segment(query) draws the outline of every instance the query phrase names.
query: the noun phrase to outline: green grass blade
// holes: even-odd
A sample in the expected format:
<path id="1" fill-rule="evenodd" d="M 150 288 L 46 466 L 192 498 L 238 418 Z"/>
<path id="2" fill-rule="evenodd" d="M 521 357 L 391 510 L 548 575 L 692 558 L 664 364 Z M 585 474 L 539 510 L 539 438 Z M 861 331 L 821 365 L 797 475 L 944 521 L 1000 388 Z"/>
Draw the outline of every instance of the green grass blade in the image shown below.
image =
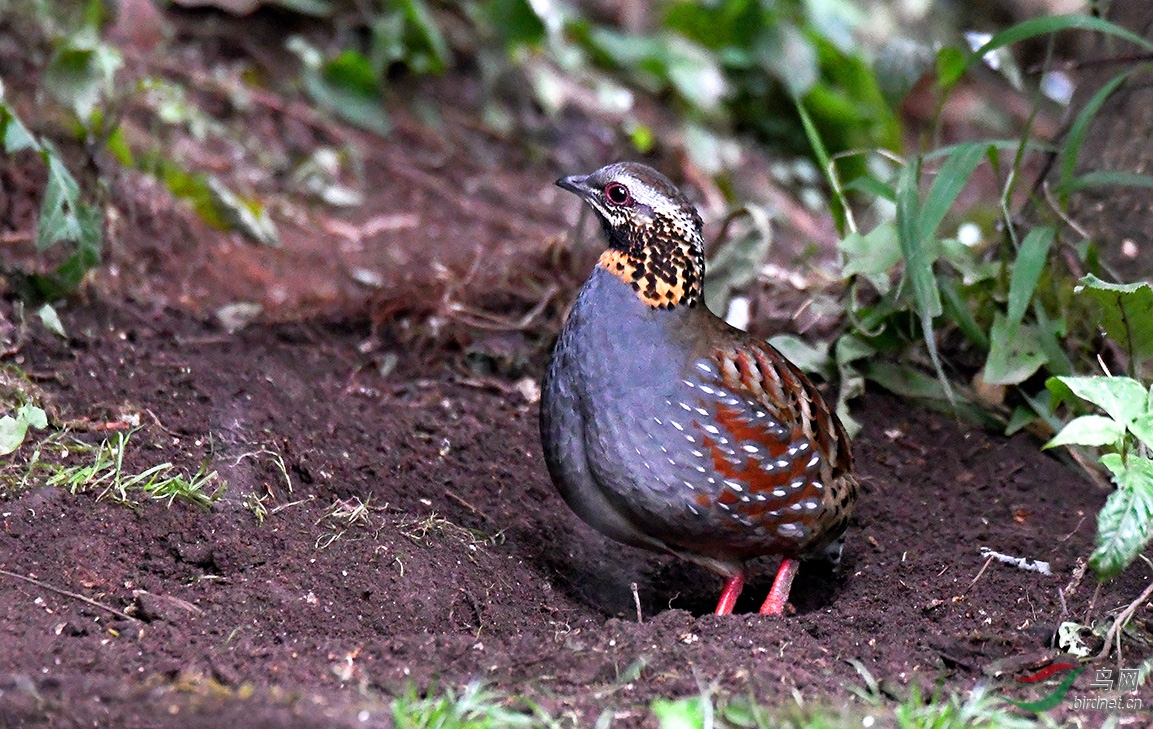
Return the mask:
<path id="1" fill-rule="evenodd" d="M 1118 74 L 1101 88 L 1094 95 L 1079 113 L 1069 130 L 1063 150 L 1059 189 L 1064 189 L 1072 183 L 1080 151 L 1090 125 L 1102 105 L 1131 74 L 1140 69 L 1149 68 L 1149 63 L 1129 68 Z"/>
<path id="2" fill-rule="evenodd" d="M 905 263 L 905 271 L 902 290 L 906 281 L 912 290 L 915 308 L 920 320 L 923 337 L 938 378 L 950 402 L 954 401 L 952 391 L 940 360 L 933 329 L 933 319 L 943 313 L 942 304 L 934 270 L 935 256 L 930 249 L 928 236 L 921 235 L 928 221 L 920 204 L 917 186 L 920 168 L 920 159 L 915 159 L 902 169 L 898 179 L 896 207 L 896 219 L 899 239 Z"/>
<path id="3" fill-rule="evenodd" d="M 984 351 L 989 351 L 989 339 L 985 332 L 977 323 L 953 280 L 943 276 L 938 279 L 945 314 L 957 324 L 963 334 L 974 344 Z"/>
<path id="4" fill-rule="evenodd" d="M 985 143 L 974 142 L 957 145 L 939 170 L 927 196 L 918 220 L 917 234 L 920 240 L 925 241 L 934 235 L 942 220 L 954 203 L 961 190 L 968 182 L 988 147 Z"/>
<path id="5" fill-rule="evenodd" d="M 1135 187 L 1148 188 L 1153 187 L 1153 176 L 1131 172 L 1103 170 L 1087 173 L 1072 179 L 1067 184 L 1063 184 L 1057 189 L 1058 193 L 1063 195 L 1093 187 L 1115 186 L 1120 187 Z"/>
<path id="6" fill-rule="evenodd" d="M 1013 331 L 1020 324 L 1036 290 L 1036 287 L 1048 258 L 1048 254 L 1055 237 L 1055 230 L 1051 227 L 1043 226 L 1034 229 L 1027 235 L 1020 247 L 1011 275 L 1008 302 L 1007 324 Z"/>
<path id="7" fill-rule="evenodd" d="M 845 190 L 852 190 L 866 193 L 891 202 L 895 202 L 896 198 L 896 192 L 893 187 L 882 182 L 870 176 L 861 176 L 851 181 L 845 185 Z"/>
<path id="8" fill-rule="evenodd" d="M 852 232 L 856 229 L 849 216 L 849 208 L 841 185 L 831 158 L 817 129 L 800 98 L 794 96 L 794 102 L 802 123 L 806 136 L 832 191 L 832 211 L 837 228 L 841 236 L 846 235 L 846 223 Z"/>
<path id="9" fill-rule="evenodd" d="M 1017 42 L 1038 36 L 1069 30 L 1090 30 L 1117 37 L 1140 46 L 1144 51 L 1153 51 L 1153 43 L 1146 39 L 1120 26 L 1100 18 L 1084 15 L 1059 15 L 1032 19 L 1013 26 L 995 35 L 986 43 L 966 58 L 964 63 L 950 66 L 950 74 L 939 81 L 942 87 L 949 88 L 958 81 L 965 71 L 988 53 Z"/>

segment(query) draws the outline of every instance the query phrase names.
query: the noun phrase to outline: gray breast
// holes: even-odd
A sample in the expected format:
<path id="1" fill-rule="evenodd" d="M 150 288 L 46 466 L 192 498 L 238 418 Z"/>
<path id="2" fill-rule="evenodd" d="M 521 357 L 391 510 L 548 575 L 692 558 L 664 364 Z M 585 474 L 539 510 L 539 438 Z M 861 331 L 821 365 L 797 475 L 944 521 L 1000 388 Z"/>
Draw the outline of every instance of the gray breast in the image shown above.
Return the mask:
<path id="1" fill-rule="evenodd" d="M 639 542 L 635 534 L 623 534 L 619 521 L 648 538 L 642 546 L 655 547 L 650 543 L 673 544 L 713 531 L 715 515 L 698 507 L 695 495 L 717 489 L 717 478 L 695 422 L 704 419 L 691 377 L 681 376 L 697 364 L 681 342 L 671 333 L 683 311 L 650 309 L 620 280 L 598 267 L 584 287 L 559 340 L 542 395 L 542 432 L 555 482 L 572 509 L 601 531 L 627 544 Z"/>

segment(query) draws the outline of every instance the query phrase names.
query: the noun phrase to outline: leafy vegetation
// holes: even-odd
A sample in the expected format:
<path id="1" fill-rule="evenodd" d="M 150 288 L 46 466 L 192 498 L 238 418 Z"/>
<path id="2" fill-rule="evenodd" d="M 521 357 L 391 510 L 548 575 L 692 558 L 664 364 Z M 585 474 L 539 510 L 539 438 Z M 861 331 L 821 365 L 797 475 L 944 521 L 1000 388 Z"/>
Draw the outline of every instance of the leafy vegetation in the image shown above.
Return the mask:
<path id="1" fill-rule="evenodd" d="M 183 473 L 167 462 L 152 466 L 138 473 L 130 473 L 125 470 L 124 461 L 131 433 L 118 432 L 111 438 L 94 447 L 78 442 L 71 443 L 62 450 L 65 456 L 69 451 L 92 454 L 92 461 L 79 465 L 64 466 L 40 457 L 45 448 L 59 444 L 55 441 L 38 445 L 29 460 L 29 471 L 47 471 L 46 485 L 67 489 L 73 493 L 88 492 L 97 494 L 97 499 L 107 498 L 129 505 L 135 505 L 137 497 L 166 502 L 170 506 L 176 499 L 207 508 L 217 501 L 224 492 L 225 486 L 220 480 L 217 472 L 208 470 L 207 462 L 194 474 Z"/>
<path id="2" fill-rule="evenodd" d="M 893 726 L 902 729 L 1025 729 L 1053 725 L 1042 717 L 1035 719 L 1014 714 L 1011 706 L 980 685 L 966 695 L 956 693 L 927 698 L 915 687 L 904 700 L 894 704 L 876 694 L 866 694 L 865 706 L 832 709 L 821 705 L 806 706 L 800 703 L 774 707 L 768 706 L 751 696 L 716 696 L 709 692 L 678 699 L 656 699 L 649 708 L 660 729 L 844 729 L 877 726 Z M 434 690 L 422 697 L 413 689 L 392 701 L 393 721 L 399 729 L 511 729 L 519 727 L 554 727 L 571 725 L 551 716 L 538 707 L 473 682 L 458 692 L 452 689 Z M 596 726 L 611 726 L 612 708 L 607 708 Z"/>
<path id="3" fill-rule="evenodd" d="M 33 300 L 55 298 L 76 288 L 87 272 L 100 263 L 102 247 L 102 213 L 99 207 L 83 201 L 79 185 L 50 141 L 33 135 L 21 121 L 4 98 L 2 85 L 0 85 L 0 139 L 5 153 L 10 155 L 26 152 L 37 154 L 44 165 L 47 179 L 38 216 L 39 220 L 35 242 L 37 252 L 42 256 L 61 251 L 58 261 L 42 270 L 19 270 L 7 272 L 25 297 Z"/>
<path id="4" fill-rule="evenodd" d="M 816 128 L 806 129 L 845 211 L 851 211 L 850 194 L 863 194 L 886 204 L 891 213 L 865 233 L 857 228 L 851 212 L 844 218 L 846 233 L 840 245 L 847 291 L 848 331 L 815 364 L 842 373 L 841 413 L 847 412 L 844 400 L 860 391 L 863 377 L 901 395 L 919 398 L 1011 432 L 1025 427 L 1051 436 L 1068 416 L 1062 406 L 1074 394 L 1104 408 L 1108 416 L 1080 416 L 1049 445 L 1074 444 L 1105 447 L 1102 462 L 1119 486 L 1099 516 L 1098 547 L 1090 561 L 1102 580 L 1120 573 L 1147 544 L 1153 525 L 1153 469 L 1146 468 L 1147 443 L 1141 439 L 1148 398 L 1146 388 L 1133 379 L 1074 377 L 1097 368 L 1095 304 L 1103 315 L 1104 329 L 1135 376 L 1149 354 L 1144 332 L 1153 330 L 1149 287 L 1108 284 L 1093 241 L 1083 240 L 1053 197 L 1030 196 L 1031 223 L 1023 224 L 1015 209 L 1022 195 L 1024 161 L 1031 155 L 1056 152 L 1061 158 L 1062 192 L 1100 183 L 1147 184 L 1130 174 L 1089 172 L 1075 177 L 1076 159 L 1093 114 L 1132 69 L 1125 70 L 1081 111 L 1062 147 L 1053 149 L 1032 139 L 1028 126 L 1019 139 L 964 142 L 897 160 L 886 176 L 870 175 L 844 183 Z M 1031 21 L 1002 32 L 971 54 L 945 47 L 938 55 L 938 95 L 943 102 L 963 72 L 987 53 L 1023 39 L 1064 30 L 1090 28 L 1153 48 L 1150 43 L 1100 19 L 1066 15 Z M 960 193 L 982 167 L 998 179 L 1002 197 L 993 204 L 1002 233 L 987 240 L 981 236 L 965 241 L 939 233 L 946 219 L 964 219 L 956 204 Z M 1131 398 L 1123 409 L 1110 409 L 1123 389 Z"/>
<path id="5" fill-rule="evenodd" d="M 660 729 L 703 729 L 708 726 L 726 729 L 840 729 L 876 726 L 891 726 L 903 729 L 1023 729 L 1047 725 L 1044 721 L 1025 718 L 1014 714 L 1011 707 L 980 685 L 966 696 L 955 693 L 926 699 L 915 685 L 907 698 L 893 706 L 875 693 L 862 692 L 868 706 L 833 710 L 819 705 L 806 707 L 800 703 L 784 707 L 768 707 L 747 696 L 715 699 L 707 695 L 672 700 L 658 699 L 651 705 Z"/>
<path id="6" fill-rule="evenodd" d="M 393 719 L 397 729 L 513 729 L 523 727 L 549 727 L 557 723 L 541 710 L 519 710 L 511 706 L 509 700 L 504 695 L 486 688 L 479 682 L 472 682 L 458 693 L 449 687 L 438 695 L 422 697 L 412 688 L 404 695 L 394 700 L 392 705 Z"/>
<path id="7" fill-rule="evenodd" d="M 1098 515 L 1097 547 L 1090 558 L 1090 564 L 1103 579 L 1113 577 L 1130 565 L 1149 543 L 1153 528 L 1153 391 L 1139 380 L 1129 376 L 1058 376 L 1046 382 L 1056 404 L 1075 397 L 1099 407 L 1106 415 L 1086 414 L 1071 419 L 1045 447 L 1077 445 L 1101 449 L 1100 463 L 1108 470 L 1117 486 Z M 1126 285 L 1108 284 L 1090 275 L 1083 280 L 1080 290 L 1095 300 L 1102 314 L 1100 320 L 1108 336 L 1127 352 L 1130 373 L 1141 372 L 1143 363 L 1153 356 L 1153 289 L 1146 283 Z"/>

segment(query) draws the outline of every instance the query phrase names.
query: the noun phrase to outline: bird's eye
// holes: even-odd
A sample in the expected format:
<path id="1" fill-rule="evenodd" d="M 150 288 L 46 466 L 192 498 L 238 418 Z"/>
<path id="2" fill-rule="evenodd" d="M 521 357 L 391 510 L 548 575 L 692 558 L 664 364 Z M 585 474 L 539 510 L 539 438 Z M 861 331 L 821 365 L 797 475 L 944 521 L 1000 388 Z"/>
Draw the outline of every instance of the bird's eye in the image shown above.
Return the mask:
<path id="1" fill-rule="evenodd" d="M 631 200 L 631 196 L 627 188 L 623 185 L 619 183 L 609 183 L 604 190 L 605 197 L 611 203 L 618 206 L 622 206 L 628 204 Z"/>

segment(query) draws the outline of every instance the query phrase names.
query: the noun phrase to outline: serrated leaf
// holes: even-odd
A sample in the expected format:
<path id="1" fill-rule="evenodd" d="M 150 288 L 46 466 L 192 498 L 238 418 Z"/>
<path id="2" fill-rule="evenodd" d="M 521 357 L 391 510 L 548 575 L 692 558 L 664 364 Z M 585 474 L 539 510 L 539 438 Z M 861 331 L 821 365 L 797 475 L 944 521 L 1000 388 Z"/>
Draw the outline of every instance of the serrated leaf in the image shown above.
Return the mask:
<path id="1" fill-rule="evenodd" d="M 985 365 L 985 382 L 992 385 L 1004 385 L 1019 384 L 1031 376 L 1048 361 L 1035 328 L 1024 324 L 1012 327 L 1004 315 L 996 313 L 989 335 L 989 352 Z"/>
<path id="2" fill-rule="evenodd" d="M 1070 421 L 1059 433 L 1043 446 L 1046 449 L 1062 445 L 1081 445 L 1097 447 L 1118 444 L 1124 436 L 1125 430 L 1124 426 L 1111 418 L 1097 415 L 1088 415 L 1078 417 Z"/>
<path id="3" fill-rule="evenodd" d="M 1138 381 L 1125 377 L 1087 376 L 1062 376 L 1048 379 L 1046 384 L 1049 390 L 1059 398 L 1065 395 L 1065 390 L 1099 407 L 1115 420 L 1125 426 L 1148 412 L 1148 392 Z"/>
<path id="4" fill-rule="evenodd" d="M 1090 558 L 1090 564 L 1102 580 L 1110 579 L 1125 569 L 1148 544 L 1153 526 L 1153 460 L 1132 455 L 1126 460 L 1116 453 L 1103 455 L 1101 461 L 1112 473 L 1118 489 L 1110 495 L 1098 516 L 1097 546 Z"/>
<path id="5" fill-rule="evenodd" d="M 1114 284 L 1103 281 L 1089 273 L 1080 280 L 1076 291 L 1084 293 L 1095 301 L 1101 314 L 1101 323 L 1107 335 L 1139 361 L 1153 357 L 1153 290 L 1148 283 Z"/>
<path id="6" fill-rule="evenodd" d="M 1138 416 L 1127 424 L 1128 429 L 1149 448 L 1153 449 L 1153 411 L 1147 409 L 1146 412 Z"/>

